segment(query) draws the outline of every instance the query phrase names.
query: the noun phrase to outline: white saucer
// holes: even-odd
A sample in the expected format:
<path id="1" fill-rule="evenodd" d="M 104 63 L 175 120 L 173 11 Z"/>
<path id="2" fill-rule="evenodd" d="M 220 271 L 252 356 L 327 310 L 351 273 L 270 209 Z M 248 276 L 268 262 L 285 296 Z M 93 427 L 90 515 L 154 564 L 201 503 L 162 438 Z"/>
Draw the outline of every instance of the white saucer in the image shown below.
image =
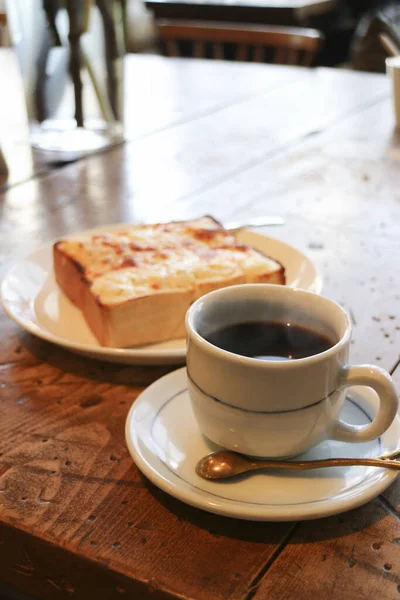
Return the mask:
<path id="1" fill-rule="evenodd" d="M 155 382 L 140 395 L 131 407 L 126 424 L 126 439 L 129 450 L 139 469 L 156 485 L 179 500 L 207 511 L 231 517 L 253 520 L 278 521 L 303 520 L 327 516 L 355 508 L 373 499 L 391 484 L 396 477 L 397 472 L 373 467 L 358 467 L 331 468 L 301 472 L 263 472 L 239 478 L 217 482 L 206 481 L 197 476 L 194 469 L 197 462 L 204 455 L 219 448 L 202 436 L 193 415 L 188 395 L 186 381 L 186 369 L 182 368 L 167 375 Z M 327 441 L 302 455 L 303 459 L 339 457 L 376 457 L 399 447 L 400 421 L 397 416 L 388 431 L 379 439 L 369 443 L 355 444 Z M 375 393 L 368 387 L 354 387 L 349 391 L 342 413 L 342 418 L 349 423 L 364 424 L 370 422 L 377 410 L 379 402 Z"/>
<path id="2" fill-rule="evenodd" d="M 134 364 L 181 364 L 185 362 L 186 346 L 184 339 L 134 348 L 110 348 L 101 346 L 89 328 L 81 313 L 60 290 L 53 276 L 52 245 L 49 244 L 16 263 L 7 274 L 1 283 L 0 292 L 3 305 L 7 314 L 23 328 L 36 336 L 64 347 L 74 352 L 96 359 L 112 362 Z M 244 229 L 237 234 L 238 240 L 251 245 L 282 263 L 286 270 L 287 285 L 321 293 L 322 282 L 312 261 L 297 249 L 280 241 Z M 117 225 L 112 227 L 93 229 L 91 233 L 107 230 L 117 230 L 127 225 Z"/>

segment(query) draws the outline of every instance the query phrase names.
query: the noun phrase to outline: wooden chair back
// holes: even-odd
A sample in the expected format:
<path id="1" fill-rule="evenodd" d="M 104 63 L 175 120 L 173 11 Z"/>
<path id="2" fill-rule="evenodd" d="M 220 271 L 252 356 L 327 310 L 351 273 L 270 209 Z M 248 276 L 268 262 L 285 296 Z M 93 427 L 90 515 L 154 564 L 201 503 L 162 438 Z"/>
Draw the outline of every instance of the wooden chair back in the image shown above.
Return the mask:
<path id="1" fill-rule="evenodd" d="M 193 57 L 202 58 L 208 57 L 218 59 L 224 59 L 224 45 L 229 44 L 234 46 L 234 58 L 239 61 L 249 60 L 255 62 L 265 62 L 265 49 L 270 48 L 272 52 L 269 62 L 281 64 L 311 66 L 322 44 L 323 35 L 315 29 L 271 26 L 248 24 L 199 21 L 168 20 L 159 20 L 158 25 L 159 36 L 166 56 L 181 56 L 179 42 L 191 41 L 193 45 Z M 207 56 L 205 48 L 211 48 L 211 52 Z"/>

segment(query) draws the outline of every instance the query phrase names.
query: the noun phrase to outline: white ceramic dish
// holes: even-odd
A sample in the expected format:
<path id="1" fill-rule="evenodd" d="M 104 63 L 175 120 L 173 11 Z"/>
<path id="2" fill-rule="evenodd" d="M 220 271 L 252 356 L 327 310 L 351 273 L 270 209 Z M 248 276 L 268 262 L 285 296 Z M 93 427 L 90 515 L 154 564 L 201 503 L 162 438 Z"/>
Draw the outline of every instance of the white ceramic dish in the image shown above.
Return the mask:
<path id="1" fill-rule="evenodd" d="M 102 347 L 88 327 L 81 313 L 58 288 L 53 275 L 52 245 L 49 244 L 16 263 L 3 279 L 0 289 L 3 306 L 7 314 L 23 328 L 36 336 L 64 347 L 74 352 L 96 359 L 112 362 L 134 364 L 181 364 L 185 362 L 186 348 L 184 339 L 141 347 L 123 349 Z M 275 258 L 285 266 L 288 285 L 320 293 L 322 288 L 322 283 L 315 266 L 309 258 L 293 247 L 282 242 L 254 232 L 243 230 L 236 235 L 239 240 L 249 244 Z M 104 231 L 105 227 L 90 231 L 93 232 Z M 115 230 L 124 226 L 119 225 L 111 228 Z"/>
<path id="2" fill-rule="evenodd" d="M 155 382 L 138 397 L 131 408 L 126 421 L 126 439 L 129 450 L 139 469 L 156 485 L 171 495 L 186 503 L 213 513 L 250 520 L 285 521 L 319 518 L 349 510 L 368 502 L 389 486 L 396 479 L 397 472 L 373 467 L 358 467 L 331 468 L 301 472 L 283 471 L 279 472 L 265 471 L 252 475 L 218 482 L 206 481 L 197 476 L 194 469 L 197 462 L 204 455 L 219 448 L 202 436 L 192 411 L 187 390 L 186 369 L 182 368 L 167 375 Z M 398 416 L 382 437 L 370 443 L 348 444 L 341 442 L 327 441 L 302 455 L 303 460 L 336 457 L 375 457 L 396 449 L 399 445 L 400 421 Z M 364 387 L 353 387 L 347 396 L 341 417 L 350 423 L 366 424 L 371 421 L 378 408 L 377 396 L 371 389 Z"/>

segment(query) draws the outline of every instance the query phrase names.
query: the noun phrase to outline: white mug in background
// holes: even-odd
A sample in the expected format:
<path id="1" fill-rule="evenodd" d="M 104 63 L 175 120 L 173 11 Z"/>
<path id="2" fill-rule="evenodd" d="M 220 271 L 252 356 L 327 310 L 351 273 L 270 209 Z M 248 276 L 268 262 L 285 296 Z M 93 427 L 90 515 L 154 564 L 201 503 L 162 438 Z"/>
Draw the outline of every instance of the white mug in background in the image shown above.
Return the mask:
<path id="1" fill-rule="evenodd" d="M 386 58 L 386 71 L 389 76 L 391 80 L 391 84 L 392 100 L 393 104 L 396 127 L 400 127 L 400 56 L 393 57 Z"/>
<path id="2" fill-rule="evenodd" d="M 297 455 L 327 439 L 349 442 L 365 442 L 376 438 L 389 428 L 396 415 L 398 404 L 397 394 L 389 374 L 379 367 L 370 365 L 348 366 L 348 359 L 352 325 L 347 314 L 337 303 L 313 293 L 284 286 L 261 284 L 250 284 L 229 287 L 209 293 L 195 302 L 188 311 L 186 319 L 187 341 L 187 365 L 188 387 L 192 406 L 201 431 L 209 439 L 222 447 L 252 456 L 281 458 Z M 220 348 L 206 340 L 207 336 L 219 329 L 246 322 L 291 323 L 331 339 L 333 345 L 321 353 L 294 360 L 265 360 L 243 356 Z M 380 407 L 378 413 L 370 424 L 362 426 L 352 425 L 342 422 L 338 417 L 344 402 L 346 389 L 354 384 L 372 387 L 380 397 Z"/>
<path id="3" fill-rule="evenodd" d="M 3 178 L 8 176 L 9 172 L 8 166 L 6 160 L 0 146 L 0 178 L 3 177 Z"/>

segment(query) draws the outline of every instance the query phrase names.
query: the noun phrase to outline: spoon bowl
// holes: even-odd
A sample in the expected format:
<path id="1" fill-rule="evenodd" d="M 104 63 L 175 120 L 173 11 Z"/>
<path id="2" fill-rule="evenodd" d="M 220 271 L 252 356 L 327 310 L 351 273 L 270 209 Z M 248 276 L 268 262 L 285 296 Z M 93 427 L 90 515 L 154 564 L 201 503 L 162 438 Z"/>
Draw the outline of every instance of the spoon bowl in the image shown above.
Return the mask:
<path id="1" fill-rule="evenodd" d="M 251 469 L 251 463 L 250 459 L 243 455 L 228 451 L 220 451 L 208 455 L 202 458 L 196 465 L 196 473 L 204 479 L 223 479 L 235 476 L 247 472 Z"/>

